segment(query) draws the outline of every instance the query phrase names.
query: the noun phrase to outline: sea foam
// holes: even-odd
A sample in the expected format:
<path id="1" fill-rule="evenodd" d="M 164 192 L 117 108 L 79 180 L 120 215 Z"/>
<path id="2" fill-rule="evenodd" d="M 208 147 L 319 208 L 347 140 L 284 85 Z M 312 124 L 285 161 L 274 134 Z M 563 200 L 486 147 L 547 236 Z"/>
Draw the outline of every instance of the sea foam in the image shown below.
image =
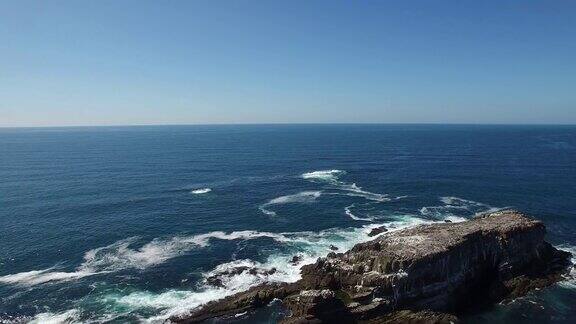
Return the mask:
<path id="1" fill-rule="evenodd" d="M 37 314 L 28 324 L 56 324 L 77 323 L 79 320 L 79 310 L 74 309 L 59 313 L 51 313 L 49 312 Z"/>
<path id="2" fill-rule="evenodd" d="M 340 176 L 346 174 L 346 171 L 334 169 L 335 170 L 324 170 L 308 172 L 301 175 L 302 178 L 315 182 L 325 183 L 329 188 L 343 191 L 343 193 L 331 193 L 334 194 L 340 194 L 348 196 L 365 198 L 365 199 L 378 202 L 384 202 L 392 200 L 387 194 L 374 193 L 363 189 L 355 183 L 348 183 L 340 180 Z"/>
<path id="3" fill-rule="evenodd" d="M 210 301 L 220 299 L 248 289 L 257 285 L 268 282 L 295 282 L 301 278 L 300 271 L 302 266 L 313 263 L 319 258 L 327 255 L 335 247 L 341 252 L 345 252 L 357 244 L 372 239 L 368 234 L 373 228 L 383 226 L 383 224 L 370 224 L 358 228 L 336 229 L 331 229 L 318 232 L 297 232 L 276 234 L 281 236 L 284 244 L 289 249 L 273 253 L 261 262 L 248 259 L 233 260 L 219 265 L 210 271 L 203 274 L 204 279 L 215 275 L 221 279 L 221 286 L 211 286 L 206 279 L 200 283 L 198 289 L 192 290 L 174 289 L 158 293 L 147 291 L 134 292 L 127 295 L 108 295 L 103 298 L 107 303 L 112 302 L 118 306 L 127 307 L 132 311 L 147 309 L 157 309 L 158 315 L 147 320 L 154 322 L 161 322 L 171 316 L 187 313 Z M 392 232 L 421 224 L 432 223 L 432 221 L 406 216 L 385 225 Z M 292 260 L 293 255 L 300 255 L 301 261 L 295 264 Z M 243 269 L 243 271 L 231 271 L 236 269 Z M 249 271 L 255 268 L 259 271 Z M 277 271 L 268 272 L 273 269 Z"/>
<path id="4" fill-rule="evenodd" d="M 572 265 L 569 273 L 564 276 L 566 280 L 558 282 L 558 285 L 564 288 L 571 289 L 576 289 L 576 246 L 567 244 L 563 244 L 555 246 L 557 249 L 572 253 L 571 261 Z"/>
<path id="5" fill-rule="evenodd" d="M 355 206 L 353 203 L 352 205 L 345 207 L 345 214 L 351 218 L 351 219 L 359 221 L 373 221 L 373 218 L 365 218 L 359 217 L 354 214 L 353 214 L 352 210 Z"/>
<path id="6" fill-rule="evenodd" d="M 206 280 L 199 282 L 198 288 L 192 290 L 178 289 L 170 289 L 162 292 L 138 291 L 126 294 L 111 293 L 97 298 L 98 302 L 107 307 L 120 306 L 116 308 L 124 313 L 154 310 L 155 315 L 142 320 L 155 323 L 161 323 L 171 316 L 186 313 L 210 301 L 220 299 L 245 290 L 264 282 L 295 282 L 301 278 L 300 271 L 302 266 L 313 263 L 319 258 L 327 255 L 335 247 L 341 252 L 345 252 L 357 244 L 372 239 L 368 234 L 373 228 L 385 225 L 392 232 L 421 224 L 432 223 L 432 221 L 406 215 L 386 224 L 371 224 L 356 228 L 330 229 L 317 232 L 296 232 L 274 233 L 253 231 L 213 232 L 190 236 L 180 236 L 167 239 L 155 239 L 137 248 L 131 247 L 137 243 L 135 238 L 126 239 L 104 247 L 92 250 L 86 253 L 84 263 L 78 267 L 78 273 L 87 269 L 112 271 L 128 268 L 143 268 L 154 265 L 181 254 L 193 247 L 204 247 L 209 245 L 211 240 L 218 239 L 224 240 L 251 239 L 266 237 L 283 243 L 284 249 L 274 252 L 263 261 L 258 261 L 247 259 L 233 260 L 221 264 L 203 274 L 204 279 L 217 274 L 222 281 L 222 286 L 213 286 Z M 74 322 L 78 319 L 79 314 L 76 309 L 61 313 L 43 313 L 35 316 L 36 323 L 53 322 L 63 323 Z M 47 281 L 24 279 L 25 275 L 21 275 L 19 279 L 10 281 L 10 283 L 39 284 Z M 298 263 L 292 262 L 293 255 L 299 255 L 301 259 Z M 42 271 L 46 275 L 53 275 L 58 272 Z M 244 266 L 243 271 L 230 271 Z M 248 271 L 255 268 L 260 271 Z"/>
<path id="7" fill-rule="evenodd" d="M 81 270 L 73 272 L 67 272 L 53 271 L 55 268 L 47 268 L 49 269 L 35 270 L 13 274 L 7 275 L 0 277 L 0 283 L 6 284 L 29 285 L 36 285 L 56 281 L 67 281 L 89 276 L 96 274 L 95 272 Z"/>
<path id="8" fill-rule="evenodd" d="M 85 253 L 83 263 L 77 267 L 75 272 L 67 272 L 55 271 L 55 267 L 41 270 L 36 270 L 7 275 L 0 277 L 0 283 L 30 286 L 52 282 L 73 280 L 101 273 L 113 272 L 128 269 L 143 269 L 160 264 L 168 260 L 183 254 L 195 248 L 207 247 L 212 239 L 225 240 L 247 240 L 265 237 L 285 243 L 286 239 L 282 234 L 253 231 L 238 231 L 227 233 L 220 231 L 216 231 L 197 235 L 187 236 L 178 236 L 166 239 L 157 238 L 139 247 L 134 247 L 138 238 L 133 237 L 119 241 L 109 245 L 91 250 Z"/>
<path id="9" fill-rule="evenodd" d="M 334 169 L 332 170 L 326 170 L 314 171 L 302 174 L 301 177 L 305 179 L 321 180 L 326 181 L 333 181 L 337 180 L 339 175 L 345 174 L 345 171 Z"/>
<path id="10" fill-rule="evenodd" d="M 270 206 L 286 204 L 293 203 L 311 203 L 313 202 L 322 195 L 322 191 L 305 191 L 294 194 L 282 196 L 272 199 L 264 204 L 260 205 L 259 208 L 264 214 L 271 216 L 276 216 L 276 212 L 269 209 Z"/>
<path id="11" fill-rule="evenodd" d="M 195 189 L 190 192 L 193 194 L 197 194 L 195 195 L 201 194 L 205 194 L 210 192 L 213 190 L 210 188 L 201 188 L 199 189 Z"/>
<path id="12" fill-rule="evenodd" d="M 419 211 L 421 215 L 437 219 L 444 219 L 454 221 L 460 221 L 468 219 L 464 216 L 470 217 L 475 215 L 494 212 L 509 208 L 507 207 L 494 207 L 484 203 L 452 196 L 439 197 L 439 199 L 444 205 L 434 206 L 428 206 L 422 207 Z"/>

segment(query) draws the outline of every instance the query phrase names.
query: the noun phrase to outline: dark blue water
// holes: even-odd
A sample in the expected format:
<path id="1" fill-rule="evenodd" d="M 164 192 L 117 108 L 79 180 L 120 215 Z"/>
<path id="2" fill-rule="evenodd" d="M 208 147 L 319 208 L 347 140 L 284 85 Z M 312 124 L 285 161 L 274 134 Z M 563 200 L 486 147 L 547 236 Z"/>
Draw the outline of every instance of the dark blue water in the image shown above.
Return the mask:
<path id="1" fill-rule="evenodd" d="M 393 229 L 446 219 L 461 221 L 481 212 L 508 207 L 518 209 L 546 222 L 549 242 L 570 250 L 576 243 L 576 126 L 285 125 L 281 126 L 190 126 L 0 129 L 0 321 L 134 322 L 143 320 L 158 321 L 265 281 L 297 281 L 299 267 L 288 262 L 295 253 L 303 256 L 306 264 L 328 253 L 331 244 L 345 250 L 367 238 L 366 231 L 383 223 Z M 576 321 L 576 292 L 573 279 L 467 318 L 466 322 L 508 322 L 569 323 Z M 270 322 L 279 316 L 275 307 L 252 314 L 238 316 L 239 321 Z M 226 272 L 244 265 L 259 269 L 256 275 L 245 272 L 221 276 L 223 285 L 210 285 L 205 277 Z M 270 276 L 264 273 L 273 267 L 278 271 Z"/>

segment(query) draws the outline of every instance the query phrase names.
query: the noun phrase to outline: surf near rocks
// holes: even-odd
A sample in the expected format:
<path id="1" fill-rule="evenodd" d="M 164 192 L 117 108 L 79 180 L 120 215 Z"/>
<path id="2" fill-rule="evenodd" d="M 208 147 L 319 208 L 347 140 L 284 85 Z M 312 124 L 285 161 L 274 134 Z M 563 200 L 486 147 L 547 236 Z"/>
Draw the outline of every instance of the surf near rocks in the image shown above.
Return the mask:
<path id="1" fill-rule="evenodd" d="M 556 249 L 544 240 L 545 224 L 514 211 L 503 211 L 480 216 L 466 222 L 456 223 L 436 223 L 382 234 L 372 241 L 358 244 L 346 253 L 334 253 L 302 268 L 302 279 L 294 284 L 268 284 L 255 287 L 246 292 L 210 303 L 190 315 L 171 319 L 175 322 L 193 322 L 214 317 L 230 315 L 266 305 L 275 298 L 284 300 L 284 305 L 293 315 L 284 320 L 290 322 L 304 322 L 309 321 L 328 322 L 337 317 L 340 321 L 355 322 L 418 320 L 428 317 L 440 322 L 455 321 L 453 315 L 508 298 L 520 297 L 533 289 L 547 286 L 562 279 L 562 275 L 572 267 L 569 253 Z"/>

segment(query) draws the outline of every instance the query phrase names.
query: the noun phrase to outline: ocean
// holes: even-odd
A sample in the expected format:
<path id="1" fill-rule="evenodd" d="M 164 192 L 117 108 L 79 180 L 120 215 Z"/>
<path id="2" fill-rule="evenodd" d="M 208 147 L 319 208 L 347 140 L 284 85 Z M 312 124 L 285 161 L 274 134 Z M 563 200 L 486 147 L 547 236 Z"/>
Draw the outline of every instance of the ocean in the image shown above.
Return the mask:
<path id="1" fill-rule="evenodd" d="M 548 240 L 556 246 L 575 252 L 576 240 L 576 126 L 450 125 L 244 125 L 240 126 L 175 126 L 16 128 L 0 129 L 0 322 L 71 323 L 93 323 L 160 322 L 173 315 L 181 314 L 210 301 L 241 291 L 263 282 L 290 282 L 298 280 L 300 267 L 328 254 L 334 246 L 341 252 L 367 239 L 369 229 L 382 225 L 395 229 L 433 222 L 464 221 L 479 213 L 512 207 L 546 222 Z M 572 276 L 562 283 L 463 317 L 464 323 L 576 323 L 576 281 Z M 282 316 L 282 309 L 275 304 L 253 313 L 239 314 L 233 321 L 249 323 L 273 323 Z M 290 262 L 296 254 L 303 259 L 298 265 Z M 219 274 L 221 282 L 210 282 L 209 277 Z M 243 267 L 254 267 L 257 271 L 242 271 Z"/>

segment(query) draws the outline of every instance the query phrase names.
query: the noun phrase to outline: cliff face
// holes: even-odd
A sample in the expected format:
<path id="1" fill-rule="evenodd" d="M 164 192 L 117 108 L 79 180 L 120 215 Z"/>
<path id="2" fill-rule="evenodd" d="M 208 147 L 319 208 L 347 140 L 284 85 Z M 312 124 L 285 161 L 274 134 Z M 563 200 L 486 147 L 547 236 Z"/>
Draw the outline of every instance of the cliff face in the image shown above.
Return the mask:
<path id="1" fill-rule="evenodd" d="M 367 243 L 359 244 L 344 254 L 334 254 L 302 269 L 301 286 L 307 289 L 327 288 L 340 291 L 360 308 L 368 307 L 380 311 L 403 308 L 445 311 L 458 311 L 472 305 L 500 299 L 506 296 L 522 294 L 538 279 L 541 285 L 556 281 L 561 270 L 567 266 L 569 254 L 557 250 L 544 240 L 545 228 L 541 222 L 527 218 L 520 213 L 507 211 L 490 214 L 465 222 L 427 225 L 387 234 Z"/>
<path id="2" fill-rule="evenodd" d="M 285 320 L 289 322 L 328 322 L 337 319 L 341 322 L 377 321 L 381 322 L 409 320 L 415 322 L 434 318 L 436 322 L 454 322 L 454 317 L 436 312 L 458 313 L 474 306 L 524 294 L 531 289 L 548 285 L 559 280 L 569 265 L 569 253 L 557 250 L 544 240 L 545 230 L 544 224 L 513 211 L 488 214 L 463 223 L 446 223 L 427 225 L 394 232 L 386 232 L 372 241 L 356 245 L 353 249 L 345 253 L 332 253 L 313 264 L 302 267 L 302 279 L 296 284 L 288 285 L 257 287 L 247 293 L 237 295 L 208 305 L 191 316 L 172 320 L 179 321 L 193 321 L 258 306 L 274 298 L 284 299 L 293 316 Z"/>

